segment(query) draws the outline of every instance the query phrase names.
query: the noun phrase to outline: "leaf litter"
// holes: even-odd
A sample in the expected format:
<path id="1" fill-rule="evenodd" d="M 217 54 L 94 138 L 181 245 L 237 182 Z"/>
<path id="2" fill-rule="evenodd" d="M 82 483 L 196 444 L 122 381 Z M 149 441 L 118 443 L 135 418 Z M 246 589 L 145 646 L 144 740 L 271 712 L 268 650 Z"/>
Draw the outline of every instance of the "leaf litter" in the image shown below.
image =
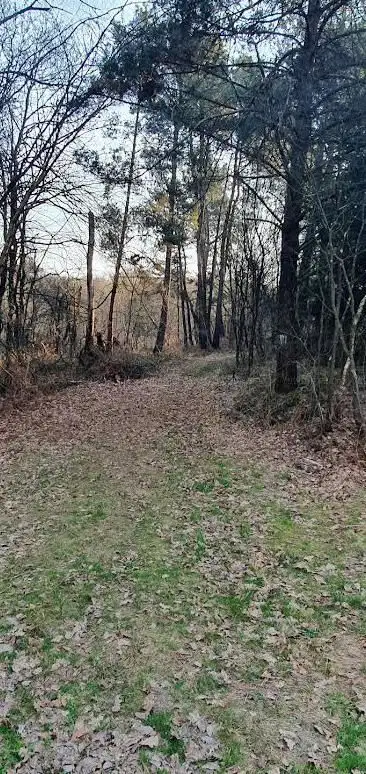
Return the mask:
<path id="1" fill-rule="evenodd" d="M 326 772 L 336 771 L 337 737 L 341 719 L 329 713 L 328 700 L 343 695 L 363 718 L 365 706 L 364 622 L 364 473 L 353 458 L 342 469 L 337 451 L 311 450 L 293 431 L 255 430 L 227 416 L 228 387 L 211 375 L 192 379 L 183 366 L 141 383 L 80 386 L 38 402 L 25 412 L 2 419 L 3 495 L 1 551 L 4 583 L 0 654 L 0 720 L 22 737 L 21 755 L 14 769 L 22 774 L 162 771 L 186 773 L 204 771 L 233 772 L 290 771 L 293 766 L 315 766 Z M 153 721 L 155 712 L 170 715 L 168 741 Z"/>

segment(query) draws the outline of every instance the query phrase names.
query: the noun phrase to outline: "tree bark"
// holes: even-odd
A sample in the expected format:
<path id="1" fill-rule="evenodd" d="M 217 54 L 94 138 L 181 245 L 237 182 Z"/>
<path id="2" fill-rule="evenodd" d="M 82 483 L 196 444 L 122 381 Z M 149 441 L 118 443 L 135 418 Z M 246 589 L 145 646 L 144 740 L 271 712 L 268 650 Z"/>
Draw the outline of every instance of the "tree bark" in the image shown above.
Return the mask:
<path id="1" fill-rule="evenodd" d="M 290 149 L 284 212 L 282 226 L 280 264 L 280 275 L 277 299 L 277 363 L 275 388 L 277 393 L 289 393 L 298 387 L 298 374 L 297 357 L 298 353 L 297 298 L 297 270 L 300 247 L 300 226 L 302 216 L 307 155 L 310 147 L 312 127 L 313 70 L 318 40 L 319 25 L 321 13 L 319 0 L 309 0 L 305 21 L 306 25 L 303 45 L 297 60 L 295 82 L 297 101 L 294 118 L 294 129 Z"/>
<path id="2" fill-rule="evenodd" d="M 88 216 L 88 237 L 87 260 L 87 302 L 88 306 L 87 311 L 87 323 L 85 341 L 85 350 L 89 351 L 92 349 L 94 341 L 94 298 L 93 275 L 93 259 L 95 240 L 95 219 L 93 211 L 89 211 Z"/>
<path id="3" fill-rule="evenodd" d="M 196 189 L 198 212 L 198 225 L 196 245 L 197 245 L 197 288 L 196 311 L 196 321 L 199 345 L 202 350 L 206 350 L 210 342 L 210 335 L 207 310 L 207 271 L 209 244 L 209 227 L 207 207 L 207 175 L 208 153 L 208 142 L 204 135 L 203 131 L 200 131 L 199 148 L 198 167 L 195 171 L 196 175 Z"/>
<path id="4" fill-rule="evenodd" d="M 136 149 L 139 125 L 140 107 L 138 103 L 136 114 L 133 137 L 131 154 L 124 212 L 120 238 L 119 242 L 111 293 L 109 309 L 107 333 L 107 349 L 111 351 L 113 340 L 113 322 L 114 308 L 123 256 L 128 225 L 130 202 L 136 156 Z"/>
<path id="5" fill-rule="evenodd" d="M 166 333 L 168 321 L 170 288 L 171 280 L 172 248 L 172 243 L 167 243 L 166 247 L 164 276 L 161 312 L 156 341 L 154 348 L 154 354 L 161 352 L 164 347 Z M 177 155 L 179 135 L 179 127 L 177 121 L 174 120 L 173 143 L 171 158 L 171 177 L 169 189 L 169 219 L 171 227 L 174 228 L 174 219 L 176 203 L 176 194 L 177 172 L 178 155 Z"/>
<path id="6" fill-rule="evenodd" d="M 228 163 L 224 187 L 220 203 L 217 221 L 212 260 L 210 284 L 209 288 L 208 311 L 208 321 L 211 329 L 211 322 L 213 303 L 215 280 L 219 242 L 220 232 L 225 201 L 229 177 L 230 167 Z"/>
<path id="7" fill-rule="evenodd" d="M 9 239 L 7 261 L 8 266 L 7 277 L 7 298 L 8 304 L 7 313 L 6 342 L 8 354 L 16 348 L 15 330 L 16 324 L 16 274 L 18 251 L 18 230 L 19 222 L 16 218 L 17 206 L 17 187 L 14 186 L 10 195 L 10 222 L 14 221 L 14 227 L 11 232 L 11 239 Z"/>
<path id="8" fill-rule="evenodd" d="M 183 332 L 183 343 L 184 349 L 188 349 L 188 334 L 186 314 L 186 305 L 184 287 L 183 275 L 182 254 L 181 247 L 179 244 L 178 249 L 178 295 L 180 300 L 181 308 L 181 312 Z"/>
<path id="9" fill-rule="evenodd" d="M 224 329 L 222 312 L 226 271 L 231 238 L 232 227 L 235 208 L 235 194 L 237 186 L 237 174 L 240 154 L 238 149 L 236 149 L 234 161 L 233 177 L 229 202 L 225 215 L 221 242 L 220 259 L 219 280 L 217 302 L 216 306 L 215 327 L 212 342 L 213 349 L 219 349 L 221 337 L 225 335 Z"/>

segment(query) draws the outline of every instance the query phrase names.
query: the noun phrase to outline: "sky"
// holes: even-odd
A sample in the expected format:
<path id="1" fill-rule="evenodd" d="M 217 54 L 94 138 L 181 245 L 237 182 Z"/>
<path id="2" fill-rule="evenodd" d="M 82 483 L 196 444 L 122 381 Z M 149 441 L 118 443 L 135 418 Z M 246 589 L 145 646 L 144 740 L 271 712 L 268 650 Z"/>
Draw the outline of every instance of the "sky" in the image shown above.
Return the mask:
<path id="1" fill-rule="evenodd" d="M 89 208 L 97 212 L 102 201 L 103 187 L 90 175 L 87 181 L 88 192 L 83 202 L 85 206 L 73 217 L 66 215 L 55 207 L 45 206 L 36 215 L 35 224 L 41 240 L 46 242 L 52 232 L 58 233 L 54 242 L 47 250 L 43 263 L 44 270 L 62 272 L 73 275 L 84 274 L 86 269 L 87 227 L 87 217 Z M 123 4 L 112 0 L 57 0 L 49 0 L 63 22 L 69 15 L 74 19 L 83 19 L 102 15 L 102 23 L 105 24 L 117 14 Z M 81 142 L 88 148 L 99 151 L 103 155 L 107 154 L 110 143 L 102 127 L 108 116 L 105 115 L 87 131 Z M 111 273 L 113 266 L 100 249 L 97 240 L 94 256 L 94 276 L 103 276 Z M 125 20 L 132 16 L 137 3 L 128 2 L 123 14 Z M 114 109 L 114 113 L 119 113 L 123 122 L 128 116 L 128 109 Z M 80 170 L 80 178 L 85 183 L 86 174 Z M 121 201 L 121 207 L 125 202 Z"/>
<path id="2" fill-rule="evenodd" d="M 43 252 L 42 269 L 47 272 L 64 273 L 73 276 L 85 275 L 86 269 L 86 258 L 88 235 L 88 210 L 92 209 L 97 217 L 103 200 L 103 185 L 73 163 L 73 147 L 66 162 L 68 179 L 71 167 L 75 182 L 75 190 L 82 182 L 85 191 L 80 195 L 77 210 L 74 214 L 67 212 L 53 205 L 45 204 L 32 214 L 32 227 L 38 249 L 37 263 Z M 105 26 L 123 6 L 125 20 L 132 17 L 138 4 L 129 0 L 124 5 L 112 0 L 46 0 L 54 7 L 63 24 L 69 15 L 75 21 L 97 16 Z M 127 106 L 114 106 L 110 111 L 100 117 L 87 128 L 78 144 L 82 143 L 86 149 L 98 151 L 102 157 L 108 157 L 108 152 L 122 140 L 118 137 L 113 141 L 105 133 L 105 123 L 112 112 L 118 115 L 122 125 L 128 120 L 130 114 Z M 110 276 L 113 272 L 113 262 L 100 248 L 97 228 L 93 267 L 95 277 Z M 114 191 L 113 200 L 123 212 L 125 201 L 124 191 L 122 187 Z M 143 252 L 144 246 L 138 237 L 134 237 L 128 244 L 128 250 L 132 252 Z M 156 250 L 152 240 L 147 247 L 149 254 L 156 256 Z M 128 155 L 129 141 L 123 140 Z M 132 199 L 132 206 L 138 202 L 136 194 Z M 95 40 L 99 32 L 94 28 Z"/>

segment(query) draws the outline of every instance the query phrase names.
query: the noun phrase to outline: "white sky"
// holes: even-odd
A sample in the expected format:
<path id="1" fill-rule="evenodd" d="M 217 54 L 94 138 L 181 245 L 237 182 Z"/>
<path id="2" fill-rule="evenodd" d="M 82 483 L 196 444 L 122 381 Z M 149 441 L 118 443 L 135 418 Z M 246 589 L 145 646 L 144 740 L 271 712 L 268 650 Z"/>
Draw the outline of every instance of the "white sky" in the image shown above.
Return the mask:
<path id="1" fill-rule="evenodd" d="M 91 175 L 87 181 L 88 192 L 77 215 L 70 218 L 55 207 L 45 206 L 37 213 L 34 224 L 41 241 L 47 242 L 51 233 L 57 234 L 53 244 L 47 250 L 43 264 L 46 271 L 64 272 L 77 275 L 85 272 L 87 236 L 87 213 L 90 208 L 97 214 L 102 199 L 103 187 Z M 84 19 L 104 14 L 101 23 L 105 25 L 123 8 L 124 19 L 132 16 L 137 2 L 119 3 L 113 0 L 62 0 L 49 0 L 56 9 L 63 22 L 69 17 Z M 88 148 L 106 153 L 111 144 L 104 134 L 102 126 L 107 119 L 106 115 L 100 117 L 97 123 L 90 127 L 82 138 L 83 144 Z M 96 243 L 94 262 L 95 276 L 109 274 L 113 268 Z M 120 114 L 123 121 L 129 116 L 128 108 L 113 109 Z M 84 183 L 87 176 L 81 169 L 80 178 Z M 125 204 L 122 199 L 121 208 Z"/>

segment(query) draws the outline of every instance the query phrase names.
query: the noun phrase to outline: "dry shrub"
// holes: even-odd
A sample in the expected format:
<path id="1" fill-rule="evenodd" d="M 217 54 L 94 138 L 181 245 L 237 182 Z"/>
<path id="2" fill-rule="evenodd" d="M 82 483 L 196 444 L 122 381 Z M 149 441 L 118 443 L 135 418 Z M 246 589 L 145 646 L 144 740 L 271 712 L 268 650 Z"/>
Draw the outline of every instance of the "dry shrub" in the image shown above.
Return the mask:
<path id="1" fill-rule="evenodd" d="M 298 389 L 288 394 L 277 394 L 274 389 L 274 369 L 269 366 L 264 366 L 254 372 L 252 376 L 242 383 L 239 391 L 234 400 L 234 407 L 235 413 L 267 426 L 292 422 L 310 425 L 311 424 L 314 430 L 323 431 L 326 412 L 326 379 L 324 375 L 320 378 L 315 379 L 310 371 L 305 372 L 301 377 Z"/>
<path id="2" fill-rule="evenodd" d="M 165 357 L 158 357 L 118 350 L 114 353 L 104 353 L 98 349 L 90 353 L 82 355 L 78 361 L 70 362 L 60 358 L 52 357 L 47 355 L 32 357 L 21 354 L 8 357 L 6 362 L 0 362 L 0 407 L 10 404 L 18 406 L 39 395 L 52 393 L 89 380 L 96 381 L 120 381 L 128 379 L 139 379 L 151 376 L 155 373 Z"/>
<path id="3" fill-rule="evenodd" d="M 10 357 L 0 363 L 0 394 L 3 401 L 8 397 L 14 398 L 16 400 L 21 400 L 26 396 L 30 396 L 36 394 L 37 388 L 30 365 L 30 360 L 23 357 Z"/>
<path id="4" fill-rule="evenodd" d="M 22 354 L 18 354 L 7 358 L 6 362 L 0 363 L 0 398 L 2 407 L 9 403 L 19 406 L 40 394 L 47 394 L 64 388 L 75 382 L 77 376 L 75 367 L 64 361 L 48 358 L 32 357 Z"/>
<path id="5" fill-rule="evenodd" d="M 139 353 L 135 353 L 118 348 L 113 352 L 109 353 L 105 353 L 100 350 L 94 349 L 90 352 L 81 354 L 80 359 L 80 364 L 87 379 L 102 380 L 122 381 L 128 379 L 137 379 L 146 378 L 155 374 L 162 358 L 151 355 Z"/>

